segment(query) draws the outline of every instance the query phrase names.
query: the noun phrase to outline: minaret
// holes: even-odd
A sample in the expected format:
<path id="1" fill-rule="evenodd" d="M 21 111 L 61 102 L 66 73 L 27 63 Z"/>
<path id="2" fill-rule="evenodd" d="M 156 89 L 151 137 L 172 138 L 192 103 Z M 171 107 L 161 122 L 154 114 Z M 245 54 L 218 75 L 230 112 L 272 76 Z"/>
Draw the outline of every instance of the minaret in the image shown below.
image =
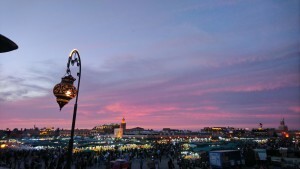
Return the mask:
<path id="1" fill-rule="evenodd" d="M 281 126 L 284 126 L 285 124 L 284 119 L 283 117 L 280 123 Z"/>
<path id="2" fill-rule="evenodd" d="M 123 130 L 123 133 L 126 129 L 126 123 L 124 117 L 123 118 L 121 122 L 120 128 L 124 129 Z"/>
<path id="3" fill-rule="evenodd" d="M 286 124 L 285 126 L 285 122 L 283 117 L 282 120 L 280 122 L 280 126 L 277 128 L 281 131 L 288 131 L 288 128 Z"/>
<path id="4" fill-rule="evenodd" d="M 118 138 L 122 138 L 124 133 L 126 129 L 126 123 L 124 117 L 123 118 L 121 122 L 120 127 L 117 131 L 116 136 Z"/>

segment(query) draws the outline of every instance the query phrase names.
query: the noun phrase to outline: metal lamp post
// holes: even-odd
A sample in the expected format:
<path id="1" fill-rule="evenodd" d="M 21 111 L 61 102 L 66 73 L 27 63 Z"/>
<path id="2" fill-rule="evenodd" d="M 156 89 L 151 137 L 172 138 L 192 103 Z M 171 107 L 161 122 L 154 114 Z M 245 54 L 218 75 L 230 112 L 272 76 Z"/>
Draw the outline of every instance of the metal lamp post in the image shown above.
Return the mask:
<path id="1" fill-rule="evenodd" d="M 77 110 L 77 105 L 79 92 L 81 73 L 81 61 L 80 56 L 77 50 L 73 49 L 70 54 L 68 60 L 66 73 L 61 82 L 54 87 L 53 92 L 56 97 L 57 103 L 59 104 L 60 110 L 64 107 L 63 106 L 67 104 L 72 98 L 76 97 L 76 100 L 74 106 L 73 116 L 71 132 L 71 137 L 69 141 L 68 150 L 67 163 L 66 167 L 69 169 L 71 168 L 72 154 L 73 150 L 74 134 Z M 70 63 L 73 67 L 75 63 L 75 66 L 79 67 L 79 70 L 77 74 L 78 78 L 78 82 L 77 89 L 76 88 L 73 84 L 73 83 L 76 79 L 71 75 L 70 65 Z"/>

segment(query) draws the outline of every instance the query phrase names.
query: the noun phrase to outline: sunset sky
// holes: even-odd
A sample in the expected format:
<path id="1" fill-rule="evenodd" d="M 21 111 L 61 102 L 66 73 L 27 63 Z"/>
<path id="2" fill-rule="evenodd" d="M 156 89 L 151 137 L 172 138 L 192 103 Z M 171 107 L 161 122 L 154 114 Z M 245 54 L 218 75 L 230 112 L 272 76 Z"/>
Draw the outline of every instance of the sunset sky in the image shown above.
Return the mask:
<path id="1" fill-rule="evenodd" d="M 76 128 L 88 128 L 107 123 L 120 123 L 123 116 L 126 120 L 127 128 L 140 127 L 159 130 L 165 127 L 196 130 L 209 126 L 224 126 L 256 128 L 262 123 L 263 127 L 278 128 L 281 119 L 283 118 L 290 129 L 300 129 L 300 7 L 300 0 L 279 1 L 257 0 L 236 1 L 160 0 L 142 1 L 138 0 L 116 1 L 93 0 L 89 1 L 70 0 L 60 1 L 45 1 L 33 0 L 25 1 L 3 0 L 0 6 L 0 33 L 18 43 L 19 49 L 6 53 L 0 53 L 0 129 L 12 128 L 31 128 L 35 125 L 41 127 L 70 128 L 75 98 L 60 111 L 52 91 L 55 84 L 59 83 L 65 72 L 69 53 L 75 48 L 79 51 L 82 62 L 82 71 Z M 71 72 L 75 77 L 78 68 L 74 67 Z"/>

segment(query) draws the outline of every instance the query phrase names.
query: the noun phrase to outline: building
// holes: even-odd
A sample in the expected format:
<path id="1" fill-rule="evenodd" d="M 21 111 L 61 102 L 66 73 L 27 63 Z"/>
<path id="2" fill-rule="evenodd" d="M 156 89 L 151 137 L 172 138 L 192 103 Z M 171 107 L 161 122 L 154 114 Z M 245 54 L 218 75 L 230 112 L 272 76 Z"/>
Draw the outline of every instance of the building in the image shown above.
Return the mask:
<path id="1" fill-rule="evenodd" d="M 227 134 L 228 132 L 228 128 L 224 127 L 205 127 L 200 131 L 205 132 L 211 134 L 213 136 L 223 136 Z"/>
<path id="2" fill-rule="evenodd" d="M 76 136 L 87 137 L 91 135 L 91 130 L 87 129 L 75 129 L 74 132 L 74 136 Z M 59 135 L 62 137 L 67 137 L 71 136 L 71 130 L 63 130 L 63 129 L 59 131 Z"/>
<path id="3" fill-rule="evenodd" d="M 252 133 L 253 136 L 260 137 L 273 137 L 276 132 L 275 128 L 263 128 L 263 124 L 261 123 L 259 123 L 259 128 L 256 128 L 252 129 L 251 133 Z"/>
<path id="4" fill-rule="evenodd" d="M 289 137 L 288 126 L 286 125 L 285 124 L 284 118 L 282 118 L 282 121 L 281 119 L 280 124 L 278 128 L 277 135 L 280 136 L 288 138 Z"/>
<path id="5" fill-rule="evenodd" d="M 116 128 L 120 128 L 120 124 L 112 123 L 111 124 L 107 124 L 96 126 L 92 129 L 91 133 L 93 134 L 91 135 L 103 135 L 110 134 L 114 134 L 114 129 Z"/>
<path id="6" fill-rule="evenodd" d="M 177 129 L 165 128 L 163 128 L 162 133 L 168 135 L 175 135 L 173 134 L 178 133 L 181 131 Z"/>
<path id="7" fill-rule="evenodd" d="M 125 134 L 130 135 L 138 135 L 142 133 L 144 133 L 142 132 L 146 130 L 145 129 L 140 127 L 136 127 L 131 129 L 126 129 Z"/>
<path id="8" fill-rule="evenodd" d="M 115 128 L 114 131 L 114 137 L 117 138 L 122 138 L 123 136 L 123 129 L 121 128 Z"/>
<path id="9" fill-rule="evenodd" d="M 39 128 L 38 128 L 34 126 L 34 128 L 26 129 L 26 127 L 23 131 L 22 136 L 25 137 L 39 137 L 40 136 L 40 132 Z"/>
<path id="10" fill-rule="evenodd" d="M 56 133 L 54 127 L 43 127 L 45 128 L 41 128 L 40 131 L 40 136 L 44 136 L 49 137 L 56 136 Z"/>
<path id="11" fill-rule="evenodd" d="M 120 128 L 124 129 L 122 130 L 125 131 L 126 129 L 126 123 L 124 117 L 123 118 L 121 122 Z"/>
<path id="12" fill-rule="evenodd" d="M 287 124 L 286 126 L 285 124 L 284 117 L 280 122 L 280 124 L 278 128 L 279 131 L 283 132 L 287 132 L 288 130 Z"/>
<path id="13" fill-rule="evenodd" d="M 120 127 L 121 128 L 115 128 L 114 131 L 114 136 L 117 138 L 122 138 L 125 130 L 126 130 L 126 123 L 124 118 L 124 116 L 121 122 Z"/>

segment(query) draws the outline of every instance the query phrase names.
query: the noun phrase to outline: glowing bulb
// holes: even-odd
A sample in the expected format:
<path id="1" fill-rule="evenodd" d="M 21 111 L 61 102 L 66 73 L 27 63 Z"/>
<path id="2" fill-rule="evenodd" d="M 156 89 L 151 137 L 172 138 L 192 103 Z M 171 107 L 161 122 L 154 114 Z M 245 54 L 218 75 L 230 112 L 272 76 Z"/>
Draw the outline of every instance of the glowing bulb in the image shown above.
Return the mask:
<path id="1" fill-rule="evenodd" d="M 65 94 L 68 96 L 72 95 L 71 94 L 71 91 L 69 89 L 68 92 L 67 90 Z"/>

